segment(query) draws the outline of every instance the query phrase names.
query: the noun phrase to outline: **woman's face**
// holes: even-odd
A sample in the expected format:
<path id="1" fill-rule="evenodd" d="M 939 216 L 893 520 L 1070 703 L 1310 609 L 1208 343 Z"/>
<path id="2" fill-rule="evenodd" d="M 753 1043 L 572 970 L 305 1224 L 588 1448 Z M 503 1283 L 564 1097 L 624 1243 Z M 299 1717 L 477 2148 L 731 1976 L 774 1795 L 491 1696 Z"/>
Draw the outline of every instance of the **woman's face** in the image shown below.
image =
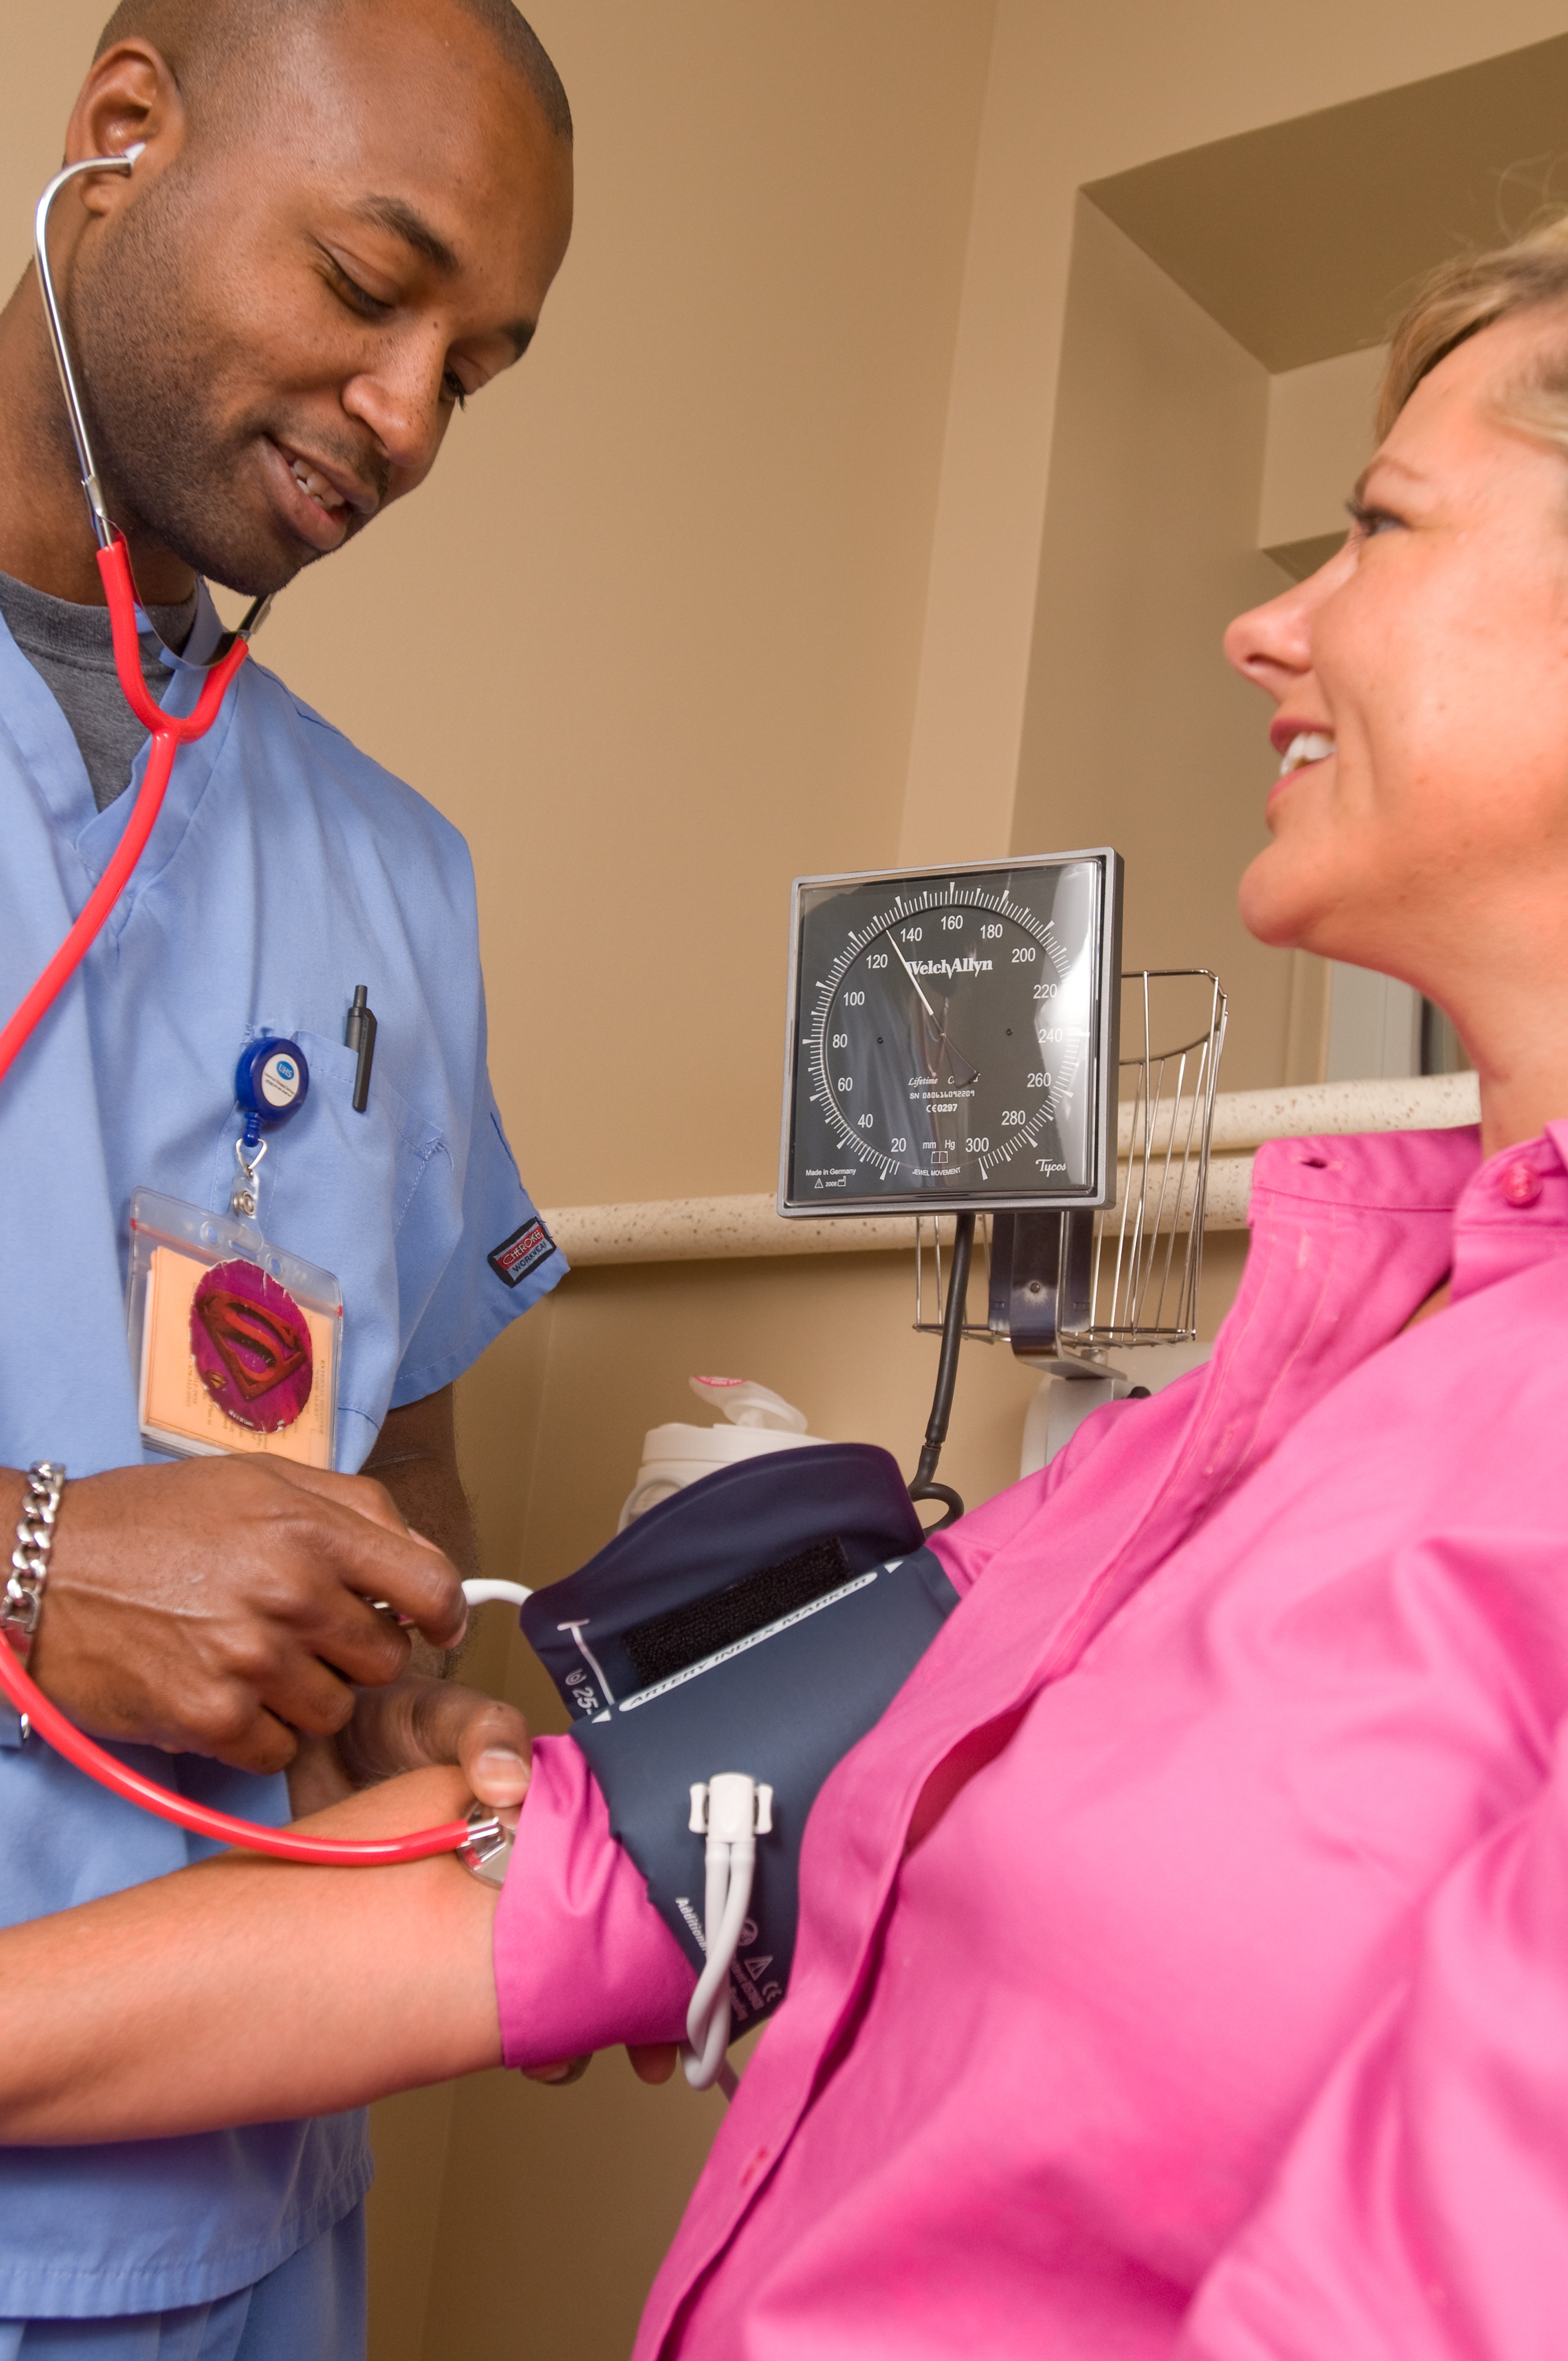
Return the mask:
<path id="1" fill-rule="evenodd" d="M 1461 1024 L 1502 962 L 1549 957 L 1568 973 L 1568 464 L 1554 449 L 1497 422 L 1487 401 L 1527 371 L 1550 335 L 1568 346 L 1568 322 L 1540 312 L 1492 326 L 1456 349 L 1418 387 L 1359 486 L 1354 529 L 1344 549 L 1315 576 L 1233 624 L 1225 640 L 1230 662 L 1269 692 L 1278 709 L 1270 735 L 1283 764 L 1266 812 L 1273 840 L 1245 873 L 1241 915 L 1255 936 L 1399 975 L 1438 999 Z"/>

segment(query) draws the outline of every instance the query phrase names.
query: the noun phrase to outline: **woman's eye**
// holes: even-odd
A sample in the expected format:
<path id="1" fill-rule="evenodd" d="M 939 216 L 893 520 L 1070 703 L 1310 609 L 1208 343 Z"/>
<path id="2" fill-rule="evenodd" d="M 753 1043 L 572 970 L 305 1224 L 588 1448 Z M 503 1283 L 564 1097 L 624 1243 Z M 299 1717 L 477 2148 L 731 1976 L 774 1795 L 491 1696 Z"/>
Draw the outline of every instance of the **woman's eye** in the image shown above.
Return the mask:
<path id="1" fill-rule="evenodd" d="M 465 409 L 467 397 L 466 390 L 460 379 L 455 371 L 449 370 L 444 373 L 443 383 L 445 395 L 460 410 Z"/>
<path id="2" fill-rule="evenodd" d="M 1365 541 L 1387 530 L 1402 528 L 1405 521 L 1393 512 L 1352 500 L 1347 505 L 1355 537 Z"/>

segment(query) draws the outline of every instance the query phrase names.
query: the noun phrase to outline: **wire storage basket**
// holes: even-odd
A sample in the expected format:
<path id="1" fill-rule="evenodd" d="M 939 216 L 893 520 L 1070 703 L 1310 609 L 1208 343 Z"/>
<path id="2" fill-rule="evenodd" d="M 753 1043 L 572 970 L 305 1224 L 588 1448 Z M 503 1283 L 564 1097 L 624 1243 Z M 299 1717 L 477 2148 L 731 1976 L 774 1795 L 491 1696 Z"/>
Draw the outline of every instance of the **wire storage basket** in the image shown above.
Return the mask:
<path id="1" fill-rule="evenodd" d="M 1110 1348 L 1191 1341 L 1196 1334 L 1205 1198 L 1215 1092 L 1226 1026 L 1227 998 L 1216 976 L 1207 970 L 1139 971 L 1124 975 L 1118 1102 L 1117 1178 L 1114 1202 L 1100 1212 L 1065 1214 L 1063 1222 L 1092 1224 L 1088 1319 L 1060 1333 L 1060 1349 L 1072 1357 L 1098 1362 Z M 916 1220 L 916 1329 L 939 1334 L 946 1308 L 943 1230 L 951 1225 L 921 1216 Z M 994 1343 L 1004 1330 L 965 1318 L 964 1336 Z M 992 1220 L 982 1214 L 977 1223 L 975 1246 L 990 1254 Z"/>
<path id="2" fill-rule="evenodd" d="M 1215 1092 L 1226 1024 L 1227 1000 L 1215 974 L 1201 971 L 1146 971 L 1124 978 L 1118 1129 L 1117 1198 L 1094 1219 L 1091 1315 L 1086 1324 L 1063 1332 L 1064 1347 L 1080 1351 L 1189 1341 L 1196 1336 L 1206 1188 Z"/>

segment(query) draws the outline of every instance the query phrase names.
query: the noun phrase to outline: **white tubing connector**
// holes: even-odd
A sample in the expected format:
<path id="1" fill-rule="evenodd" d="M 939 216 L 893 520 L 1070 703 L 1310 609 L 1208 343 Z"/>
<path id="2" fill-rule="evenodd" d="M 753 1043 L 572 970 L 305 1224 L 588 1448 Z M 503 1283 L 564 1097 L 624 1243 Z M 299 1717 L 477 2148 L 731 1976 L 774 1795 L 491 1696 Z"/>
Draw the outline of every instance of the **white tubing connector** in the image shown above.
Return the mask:
<path id="1" fill-rule="evenodd" d="M 707 1784 L 694 1784 L 690 1789 L 691 1808 L 688 1825 L 691 1831 L 730 1843 L 756 1834 L 772 1832 L 771 1810 L 773 1792 L 770 1784 L 755 1783 L 743 1773 L 718 1773 Z"/>
<path id="2" fill-rule="evenodd" d="M 682 2051 L 685 2077 L 693 2089 L 705 2089 L 717 2082 L 732 2096 L 736 2080 L 725 2062 L 730 2023 L 729 1972 L 747 1918 L 754 1873 L 756 1836 L 772 1830 L 773 1788 L 741 1773 L 722 1773 L 691 1786 L 689 1828 L 706 1837 L 705 1964 L 687 2013 L 687 2038 Z"/>

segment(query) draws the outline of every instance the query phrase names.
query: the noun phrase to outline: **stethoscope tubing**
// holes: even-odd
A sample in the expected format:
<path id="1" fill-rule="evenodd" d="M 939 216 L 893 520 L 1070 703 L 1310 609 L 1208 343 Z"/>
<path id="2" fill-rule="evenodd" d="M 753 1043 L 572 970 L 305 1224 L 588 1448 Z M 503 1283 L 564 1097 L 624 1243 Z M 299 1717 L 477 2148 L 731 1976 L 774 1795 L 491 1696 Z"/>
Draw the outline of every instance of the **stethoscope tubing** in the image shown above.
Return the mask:
<path id="1" fill-rule="evenodd" d="M 151 730 L 152 741 L 141 788 L 118 845 L 96 886 L 64 939 L 0 1033 L 0 1082 L 91 948 L 135 869 L 160 812 L 179 747 L 205 734 L 248 651 L 247 642 L 239 639 L 207 675 L 194 710 L 186 717 L 168 717 L 150 699 L 141 675 L 132 586 L 125 543 L 117 538 L 98 555 L 98 564 L 108 592 L 118 676 L 128 702 Z"/>
<path id="2" fill-rule="evenodd" d="M 475 1833 L 465 1820 L 444 1824 L 411 1835 L 378 1839 L 327 1839 L 246 1822 L 177 1795 L 148 1780 L 89 1739 L 38 1686 L 0 1636 L 0 1687 L 28 1726 L 67 1760 L 107 1789 L 162 1818 L 218 1843 L 289 1861 L 329 1866 L 381 1866 L 411 1861 L 452 1851 L 469 1842 Z"/>

